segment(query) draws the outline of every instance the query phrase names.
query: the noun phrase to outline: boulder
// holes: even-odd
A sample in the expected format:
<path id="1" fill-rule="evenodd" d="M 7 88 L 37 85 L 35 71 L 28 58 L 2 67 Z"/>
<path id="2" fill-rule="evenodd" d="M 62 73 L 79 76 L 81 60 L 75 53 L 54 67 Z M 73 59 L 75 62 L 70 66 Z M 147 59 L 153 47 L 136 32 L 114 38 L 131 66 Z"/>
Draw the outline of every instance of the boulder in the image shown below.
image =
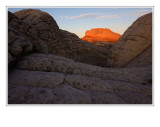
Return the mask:
<path id="1" fill-rule="evenodd" d="M 29 41 L 31 40 L 26 39 L 24 35 L 19 32 L 19 31 L 15 29 L 10 25 L 8 27 L 8 67 L 11 68 L 17 60 L 25 54 L 27 54 L 33 51 L 33 44 Z M 14 16 L 13 17 L 14 19 Z"/>
<path id="2" fill-rule="evenodd" d="M 121 37 L 117 43 L 111 48 L 107 57 L 107 62 L 106 60 L 107 66 L 118 67 L 123 67 L 130 63 L 132 61 L 142 53 L 149 48 L 152 44 L 152 13 L 149 13 L 137 19 L 126 31 Z"/>
<path id="3" fill-rule="evenodd" d="M 35 9 L 25 9 L 14 13 L 15 16 L 25 24 L 26 24 L 31 27 L 27 30 L 38 38 L 37 40 L 40 40 L 42 47 L 47 50 L 42 51 L 38 50 L 37 51 L 41 53 L 50 53 L 62 56 L 78 61 L 85 63 L 102 66 L 106 65 L 105 60 L 106 62 L 107 49 L 93 45 L 81 40 L 78 36 L 70 32 L 59 29 L 59 28 L 55 20 L 48 14 L 39 10 Z M 39 44 L 34 42 L 33 44 L 35 48 L 40 46 L 39 45 Z"/>
<path id="4" fill-rule="evenodd" d="M 18 59 L 19 59 L 24 55 L 25 55 L 34 51 L 37 52 L 46 53 L 47 51 L 46 47 L 44 42 L 37 38 L 36 34 L 30 33 L 29 30 L 32 27 L 27 24 L 26 24 L 22 21 L 16 16 L 13 13 L 9 12 L 8 13 L 8 55 L 9 63 L 8 65 L 9 69 L 16 63 Z"/>
<path id="5" fill-rule="evenodd" d="M 33 50 L 36 52 L 44 53 L 48 53 L 48 49 L 46 48 L 48 48 L 43 40 L 39 39 L 38 34 L 37 32 L 31 32 L 31 30 L 34 31 L 36 31 L 36 29 L 29 25 L 25 23 L 20 19 L 12 13 L 10 12 L 8 12 L 8 43 L 10 48 L 10 45 L 14 43 L 15 41 L 19 40 L 23 42 L 25 41 L 28 42 L 33 45 Z"/>
<path id="6" fill-rule="evenodd" d="M 49 14 L 44 12 L 37 9 L 23 9 L 25 10 L 18 11 L 14 13 L 24 24 L 26 24 L 32 27 L 29 30 L 32 34 L 37 36 L 40 40 L 44 41 L 46 46 L 48 50 L 47 52 L 52 52 L 54 46 L 53 43 L 57 43 L 58 41 L 58 36 L 59 28 L 55 20 Z"/>

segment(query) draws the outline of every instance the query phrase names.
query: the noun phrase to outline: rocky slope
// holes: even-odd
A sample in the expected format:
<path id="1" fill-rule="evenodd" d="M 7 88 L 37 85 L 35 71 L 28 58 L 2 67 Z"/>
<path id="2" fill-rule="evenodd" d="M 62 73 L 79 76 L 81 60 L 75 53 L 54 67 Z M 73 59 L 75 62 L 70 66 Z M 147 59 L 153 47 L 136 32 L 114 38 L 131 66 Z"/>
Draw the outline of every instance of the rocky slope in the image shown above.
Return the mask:
<path id="1" fill-rule="evenodd" d="M 83 41 L 76 35 L 67 31 L 61 30 L 58 26 L 54 19 L 48 14 L 39 10 L 27 9 L 26 10 L 22 10 L 14 13 L 15 16 L 21 21 L 28 26 L 30 27 L 27 31 L 38 38 L 38 43 L 34 42 L 36 40 L 30 41 L 34 44 L 33 47 L 37 49 L 36 51 L 42 53 L 50 53 L 66 57 L 72 59 L 76 61 L 84 62 L 90 64 L 97 65 L 101 65 L 105 66 L 105 62 L 107 51 L 105 48 L 101 48 L 90 44 L 84 41 Z M 26 35 L 28 33 L 24 32 L 22 32 Z M 37 48 L 40 44 L 40 48 L 38 49 Z M 17 29 L 16 26 L 13 28 Z M 16 24 L 12 24 L 10 25 L 14 25 Z"/>
<path id="2" fill-rule="evenodd" d="M 114 66 L 121 67 L 125 66 L 131 62 L 136 60 L 133 60 L 140 55 L 142 56 L 140 61 L 145 64 L 148 60 L 144 63 L 142 53 L 144 54 L 144 58 L 150 59 L 149 60 L 149 64 L 151 64 L 152 55 L 151 57 L 151 55 L 147 58 L 148 57 L 145 57 L 145 52 L 149 52 L 149 54 L 152 54 L 151 51 L 152 53 L 152 13 L 148 14 L 147 14 L 141 17 L 132 24 L 126 31 L 116 44 L 111 48 L 107 57 L 108 57 L 107 62 L 107 66 Z M 147 49 L 151 49 L 147 51 L 146 51 Z M 136 62 L 139 59 L 137 58 Z"/>
<path id="3" fill-rule="evenodd" d="M 96 29 L 87 30 L 84 37 L 80 39 L 93 43 L 96 42 L 107 42 L 105 43 L 109 42 L 113 42 L 113 43 L 118 41 L 118 40 L 121 36 L 120 34 L 112 32 L 110 29 L 104 28 L 94 28 Z"/>
<path id="4" fill-rule="evenodd" d="M 129 60 L 125 60 L 125 54 L 123 58 L 124 59 L 123 68 L 116 68 L 122 66 L 122 62 L 116 61 L 111 59 L 111 56 L 115 49 L 120 50 L 115 45 L 108 53 L 108 49 L 97 47 L 81 40 L 74 34 L 59 29 L 57 24 L 53 18 L 48 14 L 39 10 L 26 9 L 13 14 L 9 12 L 8 17 L 8 64 L 9 68 L 8 79 L 8 103 L 11 104 L 152 104 L 152 68 L 151 53 L 152 49 L 150 44 L 148 47 L 148 43 L 138 48 L 139 53 Z M 143 22 L 140 24 L 131 26 L 126 32 L 130 31 L 128 36 L 136 34 L 143 36 L 146 34 L 153 34 L 143 30 L 143 34 L 141 34 L 140 25 L 146 24 L 144 28 L 148 29 L 148 23 L 151 19 L 151 16 L 146 15 L 137 20 L 138 23 Z M 117 44 L 125 47 L 126 43 L 122 43 L 123 38 L 127 35 L 125 33 Z M 134 31 L 129 30 L 133 28 L 138 30 L 139 34 Z M 116 66 L 111 68 L 103 67 L 109 65 Z M 133 43 L 138 46 L 137 42 L 143 43 L 139 40 Z M 120 55 L 116 55 L 117 59 L 122 59 Z M 126 40 L 130 44 L 132 40 Z M 129 51 L 124 53 L 130 53 L 130 49 Z M 130 55 L 131 58 L 134 55 Z M 146 20 L 144 24 L 144 20 Z"/>

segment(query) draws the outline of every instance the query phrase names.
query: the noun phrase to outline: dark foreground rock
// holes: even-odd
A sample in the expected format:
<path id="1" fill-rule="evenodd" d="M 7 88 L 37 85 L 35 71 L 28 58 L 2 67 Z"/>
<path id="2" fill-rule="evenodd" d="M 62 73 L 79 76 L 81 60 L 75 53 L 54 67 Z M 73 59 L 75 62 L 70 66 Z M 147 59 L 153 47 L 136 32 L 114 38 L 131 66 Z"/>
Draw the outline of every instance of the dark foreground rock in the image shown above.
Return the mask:
<path id="1" fill-rule="evenodd" d="M 104 68 L 96 66 L 81 63 L 62 57 L 53 55 L 37 54 L 32 54 L 23 58 L 16 66 L 17 69 L 13 69 L 9 74 L 8 82 L 9 84 L 9 99 L 9 103 L 13 102 L 13 96 L 17 96 L 19 100 L 14 100 L 16 104 L 17 103 L 69 103 L 67 104 L 76 103 L 109 103 L 113 104 L 119 103 L 117 104 L 126 103 L 152 103 L 152 94 L 151 77 L 152 75 L 150 66 L 143 67 L 121 68 Z M 24 92 L 19 93 L 19 89 L 27 91 L 28 89 L 28 93 Z M 26 99 L 19 98 L 19 96 L 28 96 L 28 98 Z M 39 98 L 38 100 L 34 99 L 31 95 L 35 93 L 35 98 Z M 42 95 L 40 91 L 45 91 Z M 66 98 L 61 98 L 63 94 Z M 35 92 L 29 92 L 33 90 Z M 57 96 L 54 96 L 55 92 Z M 47 96 L 51 96 L 48 99 Z M 66 99 L 70 99 L 67 102 Z M 42 101 L 44 98 L 44 102 Z"/>
<path id="2" fill-rule="evenodd" d="M 54 72 L 43 72 L 35 71 L 17 70 L 13 70 L 9 75 L 9 87 L 8 102 L 11 103 L 48 103 L 46 104 L 53 103 L 57 103 L 61 104 L 65 103 L 69 104 L 76 103 L 85 104 L 90 103 L 94 104 L 95 103 L 102 103 L 100 104 L 107 103 L 114 104 L 131 103 L 135 103 L 139 104 L 143 103 L 148 104 L 152 103 L 152 87 L 146 85 L 126 82 L 109 80 L 103 80 L 99 78 L 92 77 L 73 74 L 66 74 Z"/>

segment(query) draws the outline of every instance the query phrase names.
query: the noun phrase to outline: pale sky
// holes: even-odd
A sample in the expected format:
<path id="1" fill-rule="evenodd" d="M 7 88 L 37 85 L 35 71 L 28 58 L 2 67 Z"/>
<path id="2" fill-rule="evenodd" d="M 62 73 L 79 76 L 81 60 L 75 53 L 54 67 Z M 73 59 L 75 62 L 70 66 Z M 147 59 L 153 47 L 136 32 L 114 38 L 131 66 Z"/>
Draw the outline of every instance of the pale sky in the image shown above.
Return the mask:
<path id="1" fill-rule="evenodd" d="M 152 12 L 152 8 L 31 8 L 34 9 L 39 9 L 50 14 L 56 21 L 60 29 L 66 30 L 70 32 L 74 33 L 80 37 L 81 38 L 85 35 L 85 31 L 94 28 L 108 28 L 112 30 L 114 32 L 116 32 L 120 34 L 123 34 L 128 27 L 139 17 L 145 14 Z M 8 8 L 9 11 L 14 12 L 24 9 L 29 9 L 27 8 Z"/>

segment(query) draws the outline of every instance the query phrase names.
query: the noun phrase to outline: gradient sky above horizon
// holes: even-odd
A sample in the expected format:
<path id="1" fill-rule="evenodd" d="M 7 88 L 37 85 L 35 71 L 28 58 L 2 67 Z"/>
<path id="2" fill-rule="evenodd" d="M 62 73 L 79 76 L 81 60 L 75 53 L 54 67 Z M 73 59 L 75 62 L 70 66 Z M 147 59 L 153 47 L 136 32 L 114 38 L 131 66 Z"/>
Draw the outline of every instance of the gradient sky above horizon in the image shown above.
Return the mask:
<path id="1" fill-rule="evenodd" d="M 74 33 L 80 37 L 81 39 L 85 34 L 86 30 L 89 30 L 93 28 L 108 28 L 112 30 L 114 32 L 121 34 L 123 34 L 126 30 L 136 19 L 145 14 L 152 12 L 152 8 L 151 7 L 149 8 L 31 8 L 34 9 L 39 9 L 51 15 L 56 21 L 60 29 L 66 30 L 70 32 Z M 29 9 L 27 8 L 8 8 L 8 11 L 13 12 L 15 12 L 24 9 Z"/>

